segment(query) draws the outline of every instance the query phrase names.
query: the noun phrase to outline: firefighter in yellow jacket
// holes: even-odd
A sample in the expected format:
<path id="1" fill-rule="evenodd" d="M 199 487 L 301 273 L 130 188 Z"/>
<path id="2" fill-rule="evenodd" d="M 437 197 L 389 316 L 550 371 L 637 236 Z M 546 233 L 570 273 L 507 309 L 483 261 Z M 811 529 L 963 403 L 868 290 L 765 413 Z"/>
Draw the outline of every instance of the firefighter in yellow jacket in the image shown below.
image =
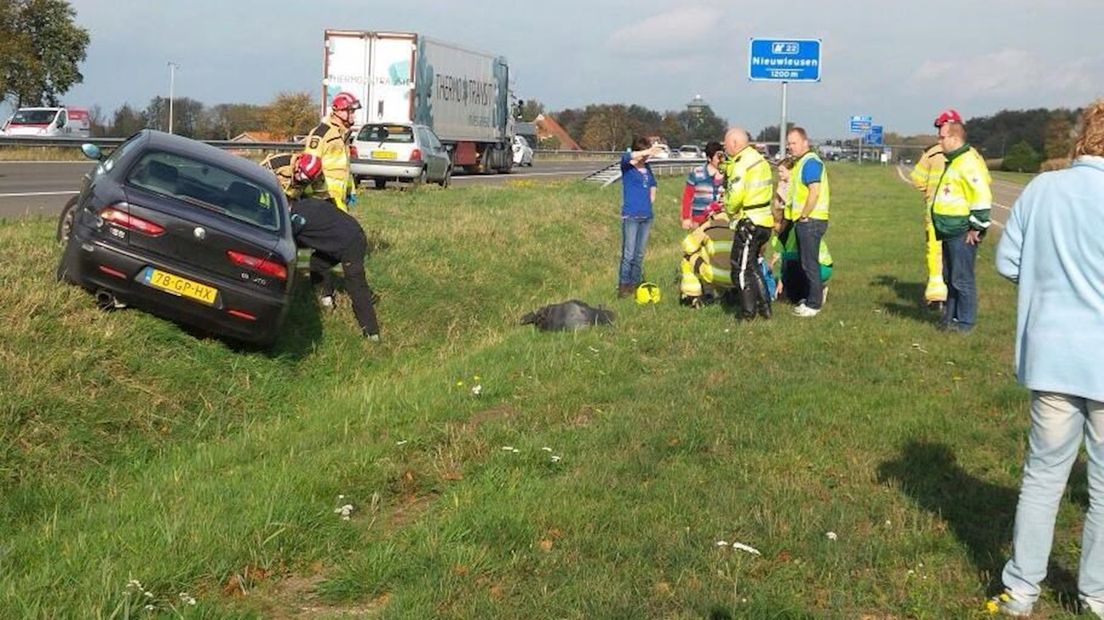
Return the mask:
<path id="1" fill-rule="evenodd" d="M 341 92 L 334 96 L 330 115 L 311 131 L 306 138 L 304 152 L 315 155 L 321 159 L 323 167 L 324 189 L 337 207 L 346 213 L 350 205 L 356 202 L 356 185 L 350 170 L 349 154 L 347 142 L 348 134 L 354 122 L 355 113 L 361 106 L 359 100 L 353 95 L 347 92 Z"/>
<path id="2" fill-rule="evenodd" d="M 325 194 L 324 186 L 319 190 L 316 182 L 321 179 L 322 164 L 321 159 L 314 155 L 306 153 L 281 153 L 268 156 L 259 164 L 265 168 L 272 171 L 288 199 L 292 201 L 315 195 L 319 193 Z"/>
<path id="3" fill-rule="evenodd" d="M 682 303 L 693 307 L 699 307 L 704 303 L 719 296 L 723 292 L 733 287 L 730 258 L 735 234 L 730 225 L 730 219 L 724 211 L 713 211 L 702 224 L 690 231 L 682 241 L 683 258 L 681 263 L 679 284 Z"/>

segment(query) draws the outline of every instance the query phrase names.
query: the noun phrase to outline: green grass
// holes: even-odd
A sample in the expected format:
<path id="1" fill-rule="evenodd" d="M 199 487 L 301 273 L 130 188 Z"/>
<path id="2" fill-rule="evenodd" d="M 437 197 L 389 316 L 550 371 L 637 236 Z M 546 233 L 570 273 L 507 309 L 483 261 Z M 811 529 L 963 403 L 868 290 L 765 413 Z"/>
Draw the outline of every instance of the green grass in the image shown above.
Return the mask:
<path id="1" fill-rule="evenodd" d="M 78 147 L 28 147 L 6 146 L 0 148 L 0 162 L 5 161 L 83 161 L 86 159 Z"/>
<path id="2" fill-rule="evenodd" d="M 827 236 L 837 265 L 827 309 L 814 320 L 795 319 L 780 304 L 774 321 L 740 324 L 720 306 L 694 311 L 679 307 L 672 281 L 678 262 L 678 179 L 663 181 L 645 270 L 665 287 L 663 303 L 645 308 L 614 298 L 619 191 L 575 183 L 510 182 L 503 186 L 364 192 L 356 211 L 377 246 L 366 267 L 381 295 L 382 347 L 361 342 L 348 307 L 320 317 L 308 290 L 299 290 L 286 336 L 272 353 L 239 351 L 135 310 L 100 314 L 88 294 L 53 283 L 53 221 L 21 221 L 0 226 L 0 321 L 0 430 L 0 609 L 9 617 L 123 617 L 141 612 L 148 598 L 125 585 L 139 579 L 159 612 L 198 618 L 308 617 L 463 618 L 502 617 L 980 617 L 984 596 L 1007 554 L 1027 425 L 1027 394 L 1010 376 L 1015 289 L 994 275 L 990 242 L 979 257 L 980 325 L 968 338 L 935 331 L 934 317 L 919 308 L 923 277 L 920 204 L 891 168 L 832 165 L 833 220 Z M 1052 587 L 1036 609 L 1060 618 L 1073 583 L 1085 482 L 1082 468 L 1058 520 Z M 569 297 L 607 304 L 618 313 L 615 328 L 545 335 L 515 324 L 522 313 Z M 744 542 L 763 552 L 755 556 L 716 545 L 719 540 Z M 348 522 L 333 511 L 347 502 L 355 507 Z M 197 597 L 196 607 L 181 604 L 181 591 Z"/>

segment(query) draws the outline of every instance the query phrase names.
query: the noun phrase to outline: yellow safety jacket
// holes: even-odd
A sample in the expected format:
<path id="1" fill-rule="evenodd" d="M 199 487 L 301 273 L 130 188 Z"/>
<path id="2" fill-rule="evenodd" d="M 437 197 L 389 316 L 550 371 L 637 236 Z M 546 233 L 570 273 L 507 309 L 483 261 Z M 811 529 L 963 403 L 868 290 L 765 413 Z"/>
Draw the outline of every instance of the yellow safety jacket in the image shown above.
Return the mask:
<path id="1" fill-rule="evenodd" d="M 709 284 L 716 288 L 732 288 L 731 265 L 731 254 L 735 232 L 730 227 L 730 218 L 723 212 L 715 212 L 700 225 L 688 233 L 682 242 L 683 257 L 680 267 L 680 290 L 683 296 L 693 297 L 703 295 L 703 284 Z"/>
<path id="2" fill-rule="evenodd" d="M 322 162 L 325 192 L 329 195 L 340 210 L 348 212 L 347 197 L 357 190 L 351 174 L 348 148 L 346 142 L 347 132 L 338 121 L 331 117 L 312 129 L 306 138 L 304 152 L 319 156 Z"/>
<path id="3" fill-rule="evenodd" d="M 790 195 L 785 210 L 785 219 L 792 221 L 799 220 L 809 194 L 809 188 L 802 180 L 803 167 L 810 161 L 814 160 L 820 162 L 823 168 L 823 162 L 816 153 L 810 150 L 800 157 L 794 165 L 790 182 Z M 826 166 L 819 182 L 820 187 L 816 205 L 808 216 L 812 219 L 829 220 L 830 190 Z"/>
<path id="4" fill-rule="evenodd" d="M 945 167 L 946 158 L 944 157 L 941 145 L 935 144 L 924 151 L 910 175 L 910 179 L 914 187 L 924 193 L 926 202 L 930 204 L 933 194 Z"/>
<path id="5" fill-rule="evenodd" d="M 272 171 L 276 177 L 288 200 L 294 200 L 319 193 L 325 193 L 324 180 L 320 179 L 321 187 L 299 184 L 294 182 L 294 170 L 301 154 L 282 153 L 271 155 L 264 159 L 260 165 Z"/>
<path id="6" fill-rule="evenodd" d="M 988 228 L 992 201 L 989 172 L 983 158 L 975 149 L 966 145 L 952 152 L 946 153 L 947 165 L 940 177 L 931 205 L 932 219 L 938 239 L 954 238 L 972 229 L 983 231 Z"/>
<path id="7" fill-rule="evenodd" d="M 749 145 L 734 156 L 726 159 L 723 168 L 726 180 L 724 203 L 725 210 L 734 222 L 748 217 L 756 226 L 771 227 L 774 223 L 771 208 L 773 177 L 770 165 L 758 150 Z"/>

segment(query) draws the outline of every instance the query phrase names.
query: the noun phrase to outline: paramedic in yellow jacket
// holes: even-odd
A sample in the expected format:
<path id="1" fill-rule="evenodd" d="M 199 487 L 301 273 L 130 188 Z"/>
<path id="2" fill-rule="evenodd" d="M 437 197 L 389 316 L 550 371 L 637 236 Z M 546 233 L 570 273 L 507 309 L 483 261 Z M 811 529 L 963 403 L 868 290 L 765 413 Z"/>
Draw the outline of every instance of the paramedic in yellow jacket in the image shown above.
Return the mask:
<path id="1" fill-rule="evenodd" d="M 350 205 L 356 202 L 356 185 L 350 170 L 349 154 L 347 142 L 348 134 L 354 122 L 355 113 L 361 106 L 359 100 L 353 95 L 347 92 L 342 92 L 333 97 L 331 114 L 311 131 L 306 138 L 304 152 L 318 156 L 321 160 L 323 165 L 324 192 L 318 193 L 328 195 L 339 209 L 347 212 Z"/>
<path id="2" fill-rule="evenodd" d="M 717 297 L 719 292 L 733 287 L 731 268 L 731 254 L 735 233 L 730 226 L 731 220 L 724 211 L 713 211 L 702 224 L 690 231 L 682 242 L 683 257 L 680 268 L 680 302 L 693 307 L 700 307 L 704 302 Z"/>
<path id="3" fill-rule="evenodd" d="M 757 314 L 767 320 L 771 315 L 770 296 L 766 289 L 758 263 L 763 247 L 769 241 L 775 222 L 772 214 L 773 178 L 771 167 L 762 154 L 751 145 L 748 133 L 743 128 L 731 128 L 725 133 L 724 146 L 727 157 L 723 166 L 725 177 L 724 207 L 732 222 L 735 231 L 734 248 L 731 254 L 732 271 L 740 302 L 742 319 L 753 319 Z"/>

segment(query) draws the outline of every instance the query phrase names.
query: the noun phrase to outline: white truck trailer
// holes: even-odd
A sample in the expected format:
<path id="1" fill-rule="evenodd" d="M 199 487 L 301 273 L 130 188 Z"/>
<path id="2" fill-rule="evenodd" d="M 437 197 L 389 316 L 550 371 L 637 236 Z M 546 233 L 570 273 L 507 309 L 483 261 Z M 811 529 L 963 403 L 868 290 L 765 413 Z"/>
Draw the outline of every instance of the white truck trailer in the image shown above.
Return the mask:
<path id="1" fill-rule="evenodd" d="M 356 127 L 370 123 L 396 123 L 425 125 L 432 129 L 449 151 L 453 165 L 469 171 L 489 171 L 508 172 L 513 164 L 512 144 L 514 135 L 513 104 L 508 63 L 504 57 L 471 50 L 414 33 L 325 30 L 321 114 L 327 114 L 333 97 L 344 90 L 353 94 L 363 103 L 355 122 Z"/>

